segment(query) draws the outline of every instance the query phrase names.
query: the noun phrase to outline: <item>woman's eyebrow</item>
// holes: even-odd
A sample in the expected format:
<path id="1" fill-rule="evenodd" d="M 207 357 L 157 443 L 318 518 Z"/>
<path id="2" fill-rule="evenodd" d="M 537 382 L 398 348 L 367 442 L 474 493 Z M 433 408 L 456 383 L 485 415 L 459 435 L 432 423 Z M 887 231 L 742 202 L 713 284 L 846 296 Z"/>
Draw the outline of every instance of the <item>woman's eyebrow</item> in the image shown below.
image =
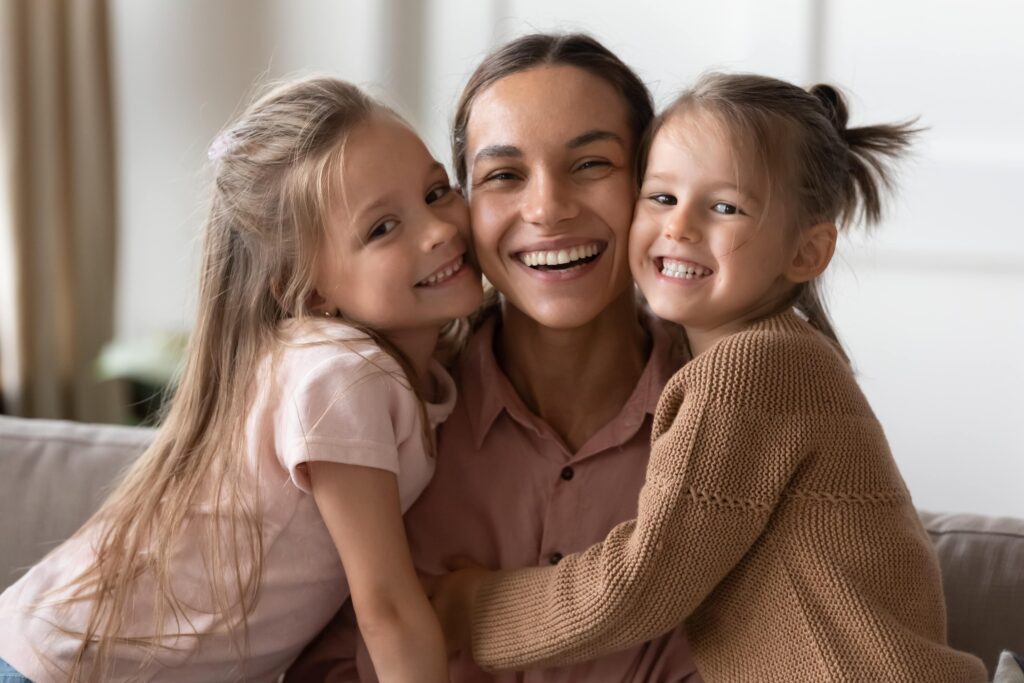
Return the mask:
<path id="1" fill-rule="evenodd" d="M 478 161 L 482 159 L 495 158 L 507 158 L 511 157 L 520 158 L 524 155 L 519 148 L 511 145 L 490 145 L 479 150 L 474 157 L 474 161 Z"/>
<path id="2" fill-rule="evenodd" d="M 607 140 L 613 141 L 625 146 L 625 143 L 621 136 L 610 131 L 600 130 L 595 129 L 584 133 L 573 138 L 566 144 L 567 148 L 572 149 L 581 147 L 596 141 Z"/>

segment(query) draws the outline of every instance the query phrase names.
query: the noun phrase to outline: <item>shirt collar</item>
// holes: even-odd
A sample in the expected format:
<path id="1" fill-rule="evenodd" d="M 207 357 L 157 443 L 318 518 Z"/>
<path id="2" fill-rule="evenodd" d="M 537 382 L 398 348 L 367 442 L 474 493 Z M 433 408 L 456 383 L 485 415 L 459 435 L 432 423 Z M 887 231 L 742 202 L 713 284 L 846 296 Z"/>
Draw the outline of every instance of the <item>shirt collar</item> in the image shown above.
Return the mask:
<path id="1" fill-rule="evenodd" d="M 458 365 L 458 381 L 471 427 L 475 448 L 479 450 L 495 421 L 503 410 L 515 417 L 520 413 L 528 411 L 495 357 L 493 340 L 498 320 L 498 315 L 491 315 L 472 336 Z M 641 312 L 641 323 L 650 334 L 652 343 L 650 355 L 636 387 L 616 420 L 619 424 L 615 440 L 622 444 L 631 438 L 642 425 L 647 414 L 654 416 L 663 387 L 668 380 L 683 364 L 687 357 L 680 330 L 646 312 Z M 536 431 L 532 425 L 518 418 L 524 426 Z"/>

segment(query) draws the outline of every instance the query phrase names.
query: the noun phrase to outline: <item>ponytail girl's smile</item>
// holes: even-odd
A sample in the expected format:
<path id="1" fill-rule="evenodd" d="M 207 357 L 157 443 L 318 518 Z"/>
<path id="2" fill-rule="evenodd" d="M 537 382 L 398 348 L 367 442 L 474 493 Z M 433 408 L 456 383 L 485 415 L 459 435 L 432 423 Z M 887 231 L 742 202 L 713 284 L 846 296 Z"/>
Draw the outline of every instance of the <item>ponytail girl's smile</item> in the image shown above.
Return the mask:
<path id="1" fill-rule="evenodd" d="M 327 229 L 328 256 L 320 261 L 316 281 L 317 307 L 327 313 L 340 312 L 343 317 L 386 333 L 439 327 L 450 320 L 470 314 L 480 303 L 482 296 L 479 272 L 469 252 L 469 216 L 465 200 L 450 186 L 445 170 L 429 153 L 417 135 L 395 117 L 381 114 L 359 125 L 345 142 L 344 162 L 338 173 L 340 187 Z"/>

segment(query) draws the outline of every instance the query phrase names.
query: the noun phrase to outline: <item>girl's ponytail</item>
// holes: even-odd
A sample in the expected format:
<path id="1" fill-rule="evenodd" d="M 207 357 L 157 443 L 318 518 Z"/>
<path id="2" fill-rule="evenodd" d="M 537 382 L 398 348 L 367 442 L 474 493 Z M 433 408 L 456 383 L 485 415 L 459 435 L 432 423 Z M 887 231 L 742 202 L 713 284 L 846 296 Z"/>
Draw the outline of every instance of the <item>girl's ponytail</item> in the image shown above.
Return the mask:
<path id="1" fill-rule="evenodd" d="M 906 154 L 914 137 L 922 130 L 916 126 L 916 119 L 900 123 L 875 125 L 851 128 L 847 127 L 849 114 L 845 98 L 839 90 L 829 84 L 816 84 L 809 89 L 809 93 L 815 97 L 822 111 L 848 149 L 846 175 L 842 186 L 836 218 L 844 225 L 860 218 L 868 225 L 875 225 L 881 220 L 883 192 L 893 188 L 893 178 L 891 163 Z"/>

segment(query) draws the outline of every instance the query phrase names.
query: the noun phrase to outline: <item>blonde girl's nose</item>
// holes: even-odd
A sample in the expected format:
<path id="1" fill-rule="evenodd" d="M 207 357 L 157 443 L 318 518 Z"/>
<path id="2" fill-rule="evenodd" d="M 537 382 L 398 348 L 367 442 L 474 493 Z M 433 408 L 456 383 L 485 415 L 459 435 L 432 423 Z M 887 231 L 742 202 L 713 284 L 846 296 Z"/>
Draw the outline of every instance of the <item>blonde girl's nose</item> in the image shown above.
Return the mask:
<path id="1" fill-rule="evenodd" d="M 439 216 L 433 216 L 429 220 L 425 230 L 424 245 L 425 249 L 429 251 L 445 245 L 457 236 L 459 231 L 454 222 L 445 219 Z"/>
<path id="2" fill-rule="evenodd" d="M 531 224 L 550 227 L 577 215 L 578 207 L 572 195 L 570 188 L 564 187 L 557 179 L 547 174 L 538 174 L 530 178 L 525 187 L 520 211 L 524 221 Z"/>

